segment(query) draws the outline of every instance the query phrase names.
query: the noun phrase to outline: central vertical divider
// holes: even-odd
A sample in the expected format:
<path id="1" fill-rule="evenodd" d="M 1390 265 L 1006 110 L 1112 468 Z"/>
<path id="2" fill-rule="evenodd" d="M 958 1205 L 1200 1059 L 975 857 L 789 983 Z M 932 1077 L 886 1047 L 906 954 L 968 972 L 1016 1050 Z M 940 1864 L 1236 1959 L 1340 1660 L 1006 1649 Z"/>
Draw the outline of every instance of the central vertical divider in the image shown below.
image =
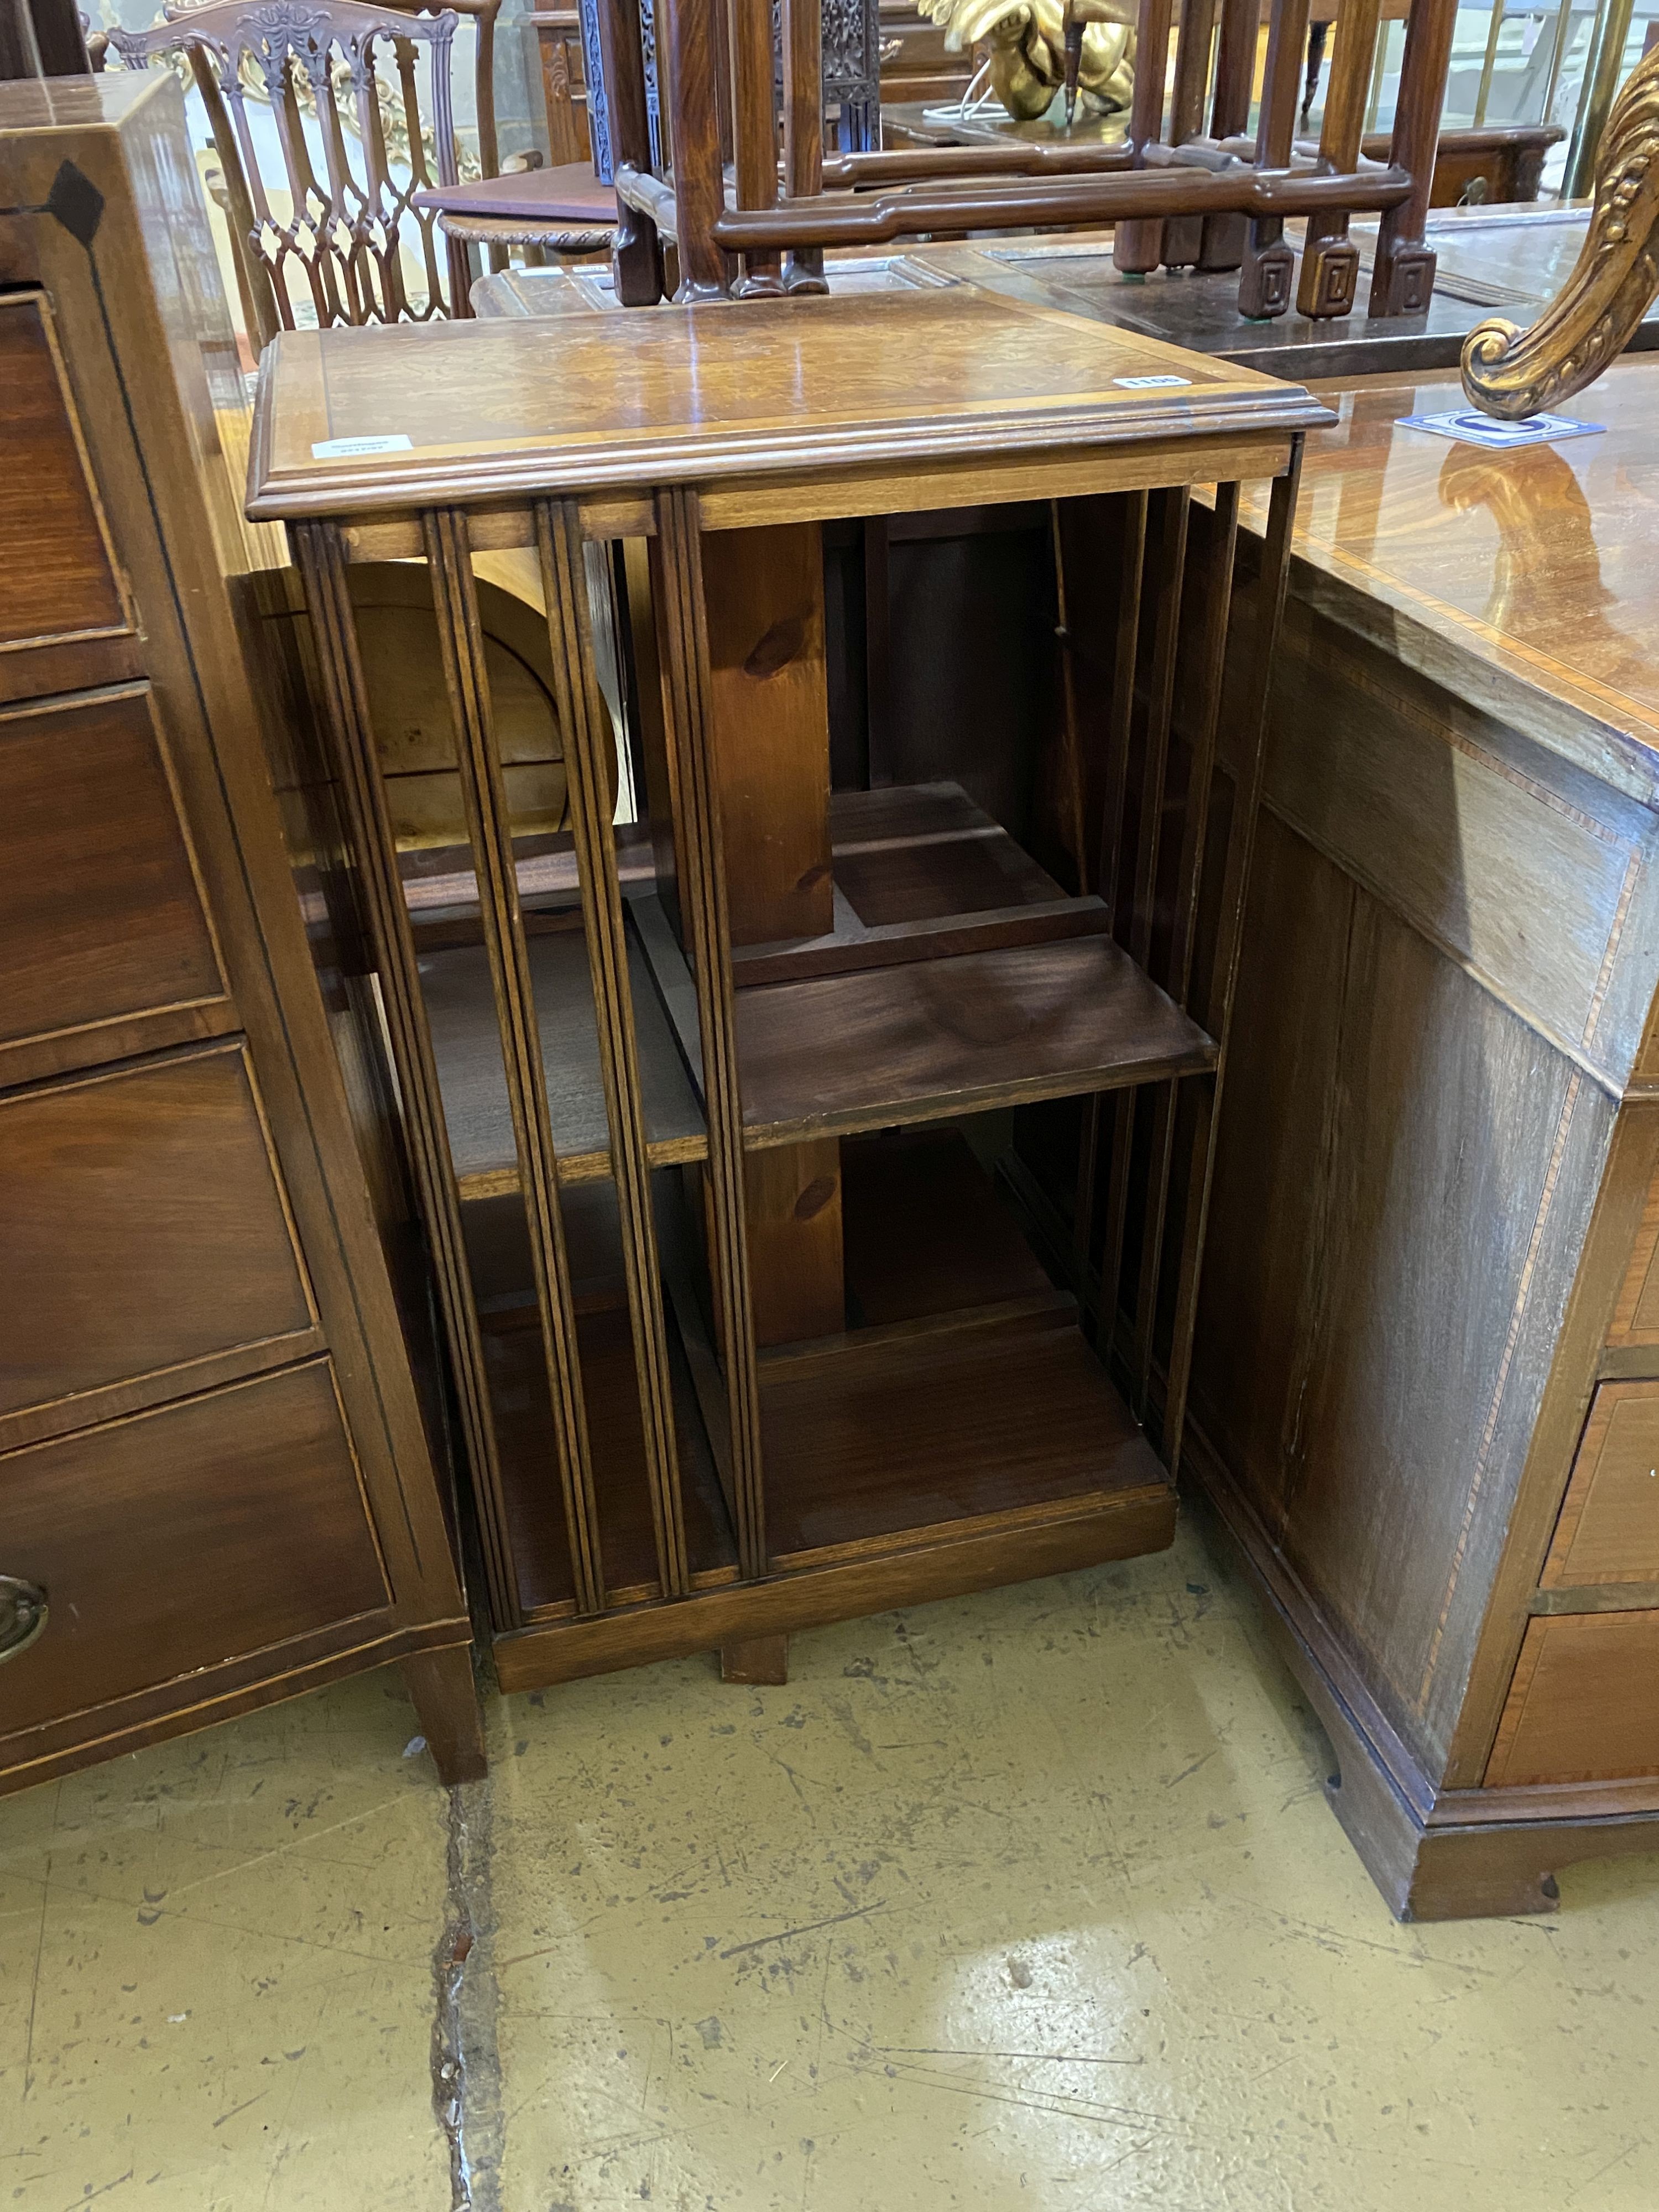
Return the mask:
<path id="1" fill-rule="evenodd" d="M 528 950 L 519 899 L 510 818 L 494 732 L 465 514 L 455 510 L 432 510 L 422 519 L 456 739 L 457 761 L 477 872 L 481 920 L 500 1029 L 507 1085 L 520 1166 L 552 1417 L 553 1436 L 579 1612 L 595 1613 L 604 1607 L 603 1572 L 574 1305 Z"/>
<path id="2" fill-rule="evenodd" d="M 710 663 L 696 493 L 690 488 L 672 486 L 655 496 L 665 711 L 675 802 L 681 820 L 678 845 L 680 909 L 696 988 L 702 1043 L 710 1200 L 711 1275 L 724 1358 L 731 1462 L 725 1474 L 743 1576 L 754 1580 L 767 1571 L 760 1401 L 745 1212 L 742 1116 L 731 959 L 731 937 L 712 718 Z"/>
<path id="3" fill-rule="evenodd" d="M 605 762 L 608 711 L 599 694 L 579 510 L 573 501 L 539 503 L 536 523 L 582 899 L 617 1198 L 659 1576 L 664 1596 L 683 1596 L 690 1587 L 677 1453 L 673 1392 L 656 1239 L 626 934 Z"/>

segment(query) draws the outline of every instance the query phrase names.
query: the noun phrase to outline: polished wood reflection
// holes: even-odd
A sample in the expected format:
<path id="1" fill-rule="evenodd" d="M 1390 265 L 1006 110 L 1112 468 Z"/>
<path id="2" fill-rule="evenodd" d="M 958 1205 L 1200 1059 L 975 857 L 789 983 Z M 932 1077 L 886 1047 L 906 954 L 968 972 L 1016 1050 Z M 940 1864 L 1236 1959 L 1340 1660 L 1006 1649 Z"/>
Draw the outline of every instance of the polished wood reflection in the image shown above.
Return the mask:
<path id="1" fill-rule="evenodd" d="M 1337 425 L 1309 438 L 1296 550 L 1322 568 L 1474 653 L 1659 751 L 1659 596 L 1655 590 L 1655 530 L 1659 527 L 1659 471 L 1654 460 L 1650 421 L 1659 372 L 1640 357 L 1616 364 L 1596 387 L 1581 417 L 1606 426 L 1601 434 L 1500 453 L 1398 427 L 1403 416 L 1462 410 L 1466 404 L 1455 378 L 1377 378 L 1316 390 L 1340 416 Z"/>

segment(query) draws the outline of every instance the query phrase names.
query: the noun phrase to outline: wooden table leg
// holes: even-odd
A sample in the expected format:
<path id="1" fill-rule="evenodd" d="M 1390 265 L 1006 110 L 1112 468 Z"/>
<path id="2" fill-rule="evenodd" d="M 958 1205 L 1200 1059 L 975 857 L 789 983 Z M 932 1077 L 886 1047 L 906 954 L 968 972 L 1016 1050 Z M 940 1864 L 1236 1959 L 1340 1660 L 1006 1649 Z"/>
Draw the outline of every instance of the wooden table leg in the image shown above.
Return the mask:
<path id="1" fill-rule="evenodd" d="M 722 1680 L 727 1683 L 757 1685 L 785 1685 L 788 1679 L 788 1638 L 787 1633 L 763 1636 L 723 1644 L 720 1651 Z"/>
<path id="2" fill-rule="evenodd" d="M 469 1646 L 458 1645 L 409 1656 L 400 1662 L 402 1674 L 441 1782 L 447 1787 L 483 1778 L 487 1771 L 487 1753 Z"/>

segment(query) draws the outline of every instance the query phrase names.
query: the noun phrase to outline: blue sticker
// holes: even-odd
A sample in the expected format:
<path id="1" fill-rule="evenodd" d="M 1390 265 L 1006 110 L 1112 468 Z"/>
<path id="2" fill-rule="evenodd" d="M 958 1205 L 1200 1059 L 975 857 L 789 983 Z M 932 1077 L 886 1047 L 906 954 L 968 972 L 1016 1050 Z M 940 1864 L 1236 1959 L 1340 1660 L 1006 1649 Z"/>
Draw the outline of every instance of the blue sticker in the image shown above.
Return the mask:
<path id="1" fill-rule="evenodd" d="M 1395 427 L 1426 432 L 1431 434 L 1495 449 L 1507 449 L 1602 432 L 1605 426 L 1557 415 L 1539 414 L 1510 422 L 1480 412 L 1467 410 L 1397 417 Z"/>

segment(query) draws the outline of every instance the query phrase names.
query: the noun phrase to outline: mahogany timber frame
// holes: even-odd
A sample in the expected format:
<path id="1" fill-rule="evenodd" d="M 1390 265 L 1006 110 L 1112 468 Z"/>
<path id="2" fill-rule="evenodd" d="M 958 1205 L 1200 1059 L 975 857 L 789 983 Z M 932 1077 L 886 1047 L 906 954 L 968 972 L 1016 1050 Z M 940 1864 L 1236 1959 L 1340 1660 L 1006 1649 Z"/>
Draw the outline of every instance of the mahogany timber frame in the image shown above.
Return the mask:
<path id="1" fill-rule="evenodd" d="M 731 1680 L 778 1679 L 793 1629 L 1161 1547 L 1174 1531 L 1174 1485 L 1142 1431 L 1155 1352 L 1176 1380 L 1160 1425 L 1165 1462 L 1178 1456 L 1209 1168 L 1257 793 L 1267 663 L 1282 596 L 1303 432 L 1326 416 L 1297 388 L 963 285 L 854 301 L 809 297 L 400 330 L 285 333 L 263 362 L 249 513 L 288 525 L 312 615 L 329 733 L 465 1430 L 502 1686 L 511 1690 L 718 1646 Z M 1036 499 L 1090 517 L 1108 555 L 1078 571 L 1067 618 L 1111 675 L 1073 744 L 1093 811 L 1072 898 L 951 785 L 829 795 L 820 627 L 800 587 L 820 520 Z M 352 561 L 425 556 L 434 582 L 471 837 L 447 915 L 416 909 L 392 845 L 347 589 Z M 1071 1096 L 1093 1113 L 1090 1206 L 1121 1267 L 1135 1332 L 1112 1377 L 948 1123 L 976 1110 Z M 473 556 L 532 550 L 545 602 L 576 829 L 562 853 L 516 851 L 474 610 Z M 631 713 L 641 726 L 651 827 L 613 831 L 601 759 L 610 734 L 595 612 L 626 571 Z M 978 1240 L 920 1289 L 893 1279 L 910 1248 L 883 1217 L 939 1190 Z M 930 915 L 910 895 L 943 854 L 982 855 L 1016 887 Z M 1234 577 L 1239 486 L 1268 487 L 1267 551 Z M 1224 648 L 1245 600 L 1258 650 L 1240 687 L 1223 696 Z M 380 432 L 407 445 L 343 455 L 336 444 Z"/>

